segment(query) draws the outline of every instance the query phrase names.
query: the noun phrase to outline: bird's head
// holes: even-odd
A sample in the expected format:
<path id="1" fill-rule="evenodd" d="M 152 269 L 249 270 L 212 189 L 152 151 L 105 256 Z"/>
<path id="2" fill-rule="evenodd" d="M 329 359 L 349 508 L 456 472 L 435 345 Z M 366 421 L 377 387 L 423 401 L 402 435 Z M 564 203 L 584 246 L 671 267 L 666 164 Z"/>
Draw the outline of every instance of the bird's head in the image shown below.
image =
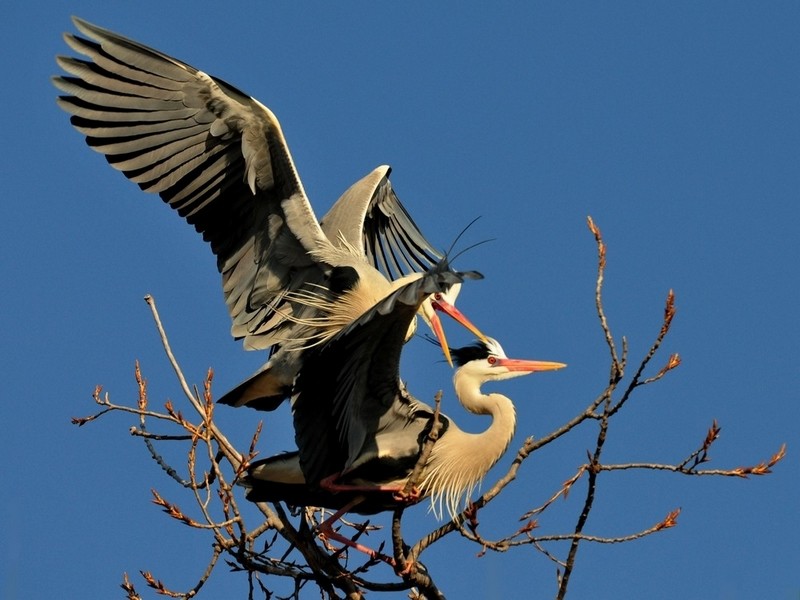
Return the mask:
<path id="1" fill-rule="evenodd" d="M 470 375 L 479 381 L 504 380 L 540 371 L 547 371 L 561 369 L 567 365 L 559 362 L 514 359 L 508 358 L 499 342 L 492 338 L 487 338 L 465 347 L 451 349 L 452 356 L 462 375 Z"/>

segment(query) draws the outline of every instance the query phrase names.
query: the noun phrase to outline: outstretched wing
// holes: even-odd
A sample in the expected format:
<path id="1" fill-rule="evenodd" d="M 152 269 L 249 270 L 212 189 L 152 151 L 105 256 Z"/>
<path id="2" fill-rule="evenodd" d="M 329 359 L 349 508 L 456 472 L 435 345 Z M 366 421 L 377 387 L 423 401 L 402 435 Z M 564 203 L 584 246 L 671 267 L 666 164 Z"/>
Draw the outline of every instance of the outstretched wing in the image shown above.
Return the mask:
<path id="1" fill-rule="evenodd" d="M 431 294 L 447 291 L 452 284 L 463 282 L 463 275 L 447 268 L 443 261 L 440 265 L 394 291 L 324 345 L 309 351 L 304 357 L 304 365 L 296 381 L 293 408 L 296 440 L 300 454 L 300 463 L 307 482 L 315 484 L 328 475 L 340 472 L 386 453 L 397 460 L 419 452 L 419 434 L 428 423 L 430 409 L 408 397 L 400 388 L 399 371 L 400 356 L 408 328 L 423 301 Z M 417 410 L 425 410 L 424 419 L 416 419 Z"/>
<path id="2" fill-rule="evenodd" d="M 286 292 L 323 278 L 320 256 L 330 245 L 318 224 L 299 179 L 277 119 L 264 105 L 228 84 L 160 52 L 76 18 L 75 27 L 88 38 L 65 34 L 66 44 L 89 60 L 60 56 L 57 63 L 70 75 L 53 78 L 56 86 L 66 94 L 57 100 L 93 149 L 103 154 L 111 165 L 148 192 L 156 193 L 202 234 L 216 256 L 235 338 L 244 338 L 247 348 L 265 348 L 280 340 L 279 330 L 291 308 L 283 299 Z"/>
<path id="3" fill-rule="evenodd" d="M 360 254 L 366 256 L 369 262 L 392 281 L 415 272 L 424 272 L 432 267 L 444 257 L 424 236 L 404 207 L 395 193 L 389 180 L 391 168 L 385 165 L 377 168 L 353 185 L 344 193 L 323 218 L 320 224 L 328 239 L 335 243 L 344 241 L 358 250 Z"/>

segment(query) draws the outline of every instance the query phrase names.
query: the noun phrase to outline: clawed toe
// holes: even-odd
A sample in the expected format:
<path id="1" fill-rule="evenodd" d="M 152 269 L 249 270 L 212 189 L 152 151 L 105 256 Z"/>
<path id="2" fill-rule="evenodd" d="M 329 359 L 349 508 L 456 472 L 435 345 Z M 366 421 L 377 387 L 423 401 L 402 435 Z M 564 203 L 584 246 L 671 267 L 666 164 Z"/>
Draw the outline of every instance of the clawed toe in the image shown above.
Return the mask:
<path id="1" fill-rule="evenodd" d="M 405 490 L 400 490 L 393 493 L 393 499 L 398 502 L 408 504 L 413 504 L 419 501 L 421 497 L 421 493 L 419 489 L 415 486 L 408 492 L 403 491 Z"/>

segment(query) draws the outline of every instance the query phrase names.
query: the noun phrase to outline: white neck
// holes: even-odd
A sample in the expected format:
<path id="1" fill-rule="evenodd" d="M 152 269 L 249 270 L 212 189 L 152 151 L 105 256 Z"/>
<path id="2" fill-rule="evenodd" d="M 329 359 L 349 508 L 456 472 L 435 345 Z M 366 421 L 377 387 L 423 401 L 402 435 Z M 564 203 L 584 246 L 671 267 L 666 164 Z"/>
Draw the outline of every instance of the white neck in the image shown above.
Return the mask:
<path id="1" fill-rule="evenodd" d="M 491 415 L 493 421 L 484 432 L 476 434 L 464 432 L 451 421 L 444 435 L 434 444 L 421 487 L 423 492 L 431 494 L 434 512 L 441 518 L 443 503 L 452 517 L 459 512 L 461 499 L 466 493 L 467 497 L 506 450 L 515 432 L 516 417 L 514 406 L 510 399 L 498 393 L 484 394 L 480 392 L 480 382 L 463 369 L 456 372 L 454 379 L 456 393 L 462 405 L 471 413 Z"/>

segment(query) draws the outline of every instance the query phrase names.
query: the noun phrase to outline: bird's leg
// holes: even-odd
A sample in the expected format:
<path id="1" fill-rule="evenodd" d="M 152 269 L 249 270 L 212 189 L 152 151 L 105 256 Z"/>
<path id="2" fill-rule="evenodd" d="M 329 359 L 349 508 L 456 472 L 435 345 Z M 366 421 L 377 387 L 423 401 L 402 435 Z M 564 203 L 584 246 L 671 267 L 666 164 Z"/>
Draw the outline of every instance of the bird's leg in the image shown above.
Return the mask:
<path id="1" fill-rule="evenodd" d="M 361 496 L 351 501 L 320 524 L 317 528 L 318 535 L 324 539 L 328 539 L 336 541 L 366 554 L 371 558 L 385 562 L 394 568 L 396 568 L 394 559 L 386 555 L 382 554 L 347 537 L 339 533 L 333 529 L 333 524 L 354 507 L 363 501 L 365 497 Z"/>
<path id="2" fill-rule="evenodd" d="M 391 557 L 376 551 L 370 548 L 352 540 L 331 529 L 322 530 L 322 525 L 317 529 L 320 536 L 343 544 L 367 555 L 372 559 L 383 561 L 393 568 L 396 568 L 395 560 Z"/>
<path id="3" fill-rule="evenodd" d="M 421 492 L 415 485 L 409 493 L 404 490 L 404 486 L 398 485 L 355 485 L 338 483 L 337 481 L 341 474 L 337 473 L 321 479 L 319 486 L 323 489 L 332 492 L 358 492 L 367 493 L 378 492 L 391 493 L 396 501 L 408 504 L 413 504 L 419 501 L 421 497 Z"/>

